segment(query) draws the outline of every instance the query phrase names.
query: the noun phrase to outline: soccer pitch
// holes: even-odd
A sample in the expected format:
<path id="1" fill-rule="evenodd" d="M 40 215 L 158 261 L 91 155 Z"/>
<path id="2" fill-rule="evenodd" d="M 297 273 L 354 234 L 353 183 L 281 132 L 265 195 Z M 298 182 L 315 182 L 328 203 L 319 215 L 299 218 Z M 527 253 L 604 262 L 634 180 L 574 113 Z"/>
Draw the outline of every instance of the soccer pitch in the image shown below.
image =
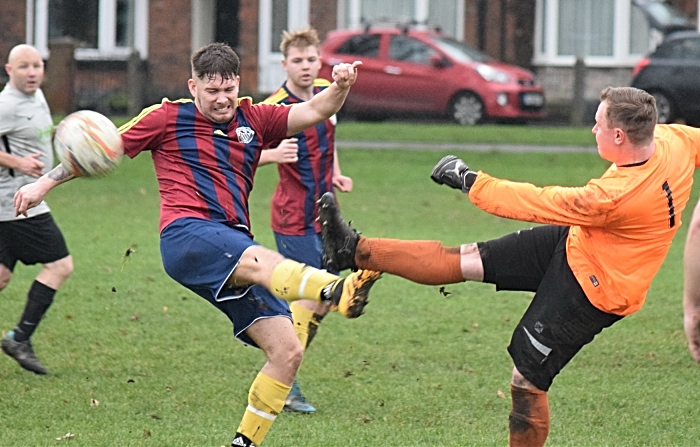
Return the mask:
<path id="1" fill-rule="evenodd" d="M 77 179 L 52 191 L 47 199 L 75 260 L 75 273 L 58 293 L 54 305 L 33 338 L 35 350 L 50 374 L 42 378 L 25 371 L 4 355 L 0 358 L 0 446 L 222 446 L 230 443 L 247 402 L 248 387 L 264 362 L 262 353 L 235 341 L 225 316 L 166 276 L 161 265 L 158 243 L 158 193 L 150 158 L 144 153 L 104 179 Z M 507 446 L 511 362 L 505 348 L 532 294 L 495 291 L 491 284 L 448 285 L 444 292 L 387 275 L 372 290 L 365 316 L 351 321 L 332 313 L 324 321 L 297 377 L 307 397 L 320 411 L 312 416 L 282 413 L 266 438 L 264 447 L 407 446 Z M 604 331 L 572 361 L 555 380 L 549 395 L 553 422 L 547 446 L 695 446 L 700 444 L 698 368 L 689 355 L 682 326 L 682 253 L 686 228 L 682 226 L 642 310 Z M 340 153 L 342 172 L 354 179 L 354 192 L 338 196 L 344 217 L 366 236 L 441 240 L 448 246 L 496 237 L 531 225 L 490 216 L 471 205 L 465 196 L 429 180 L 430 169 L 445 153 L 430 151 L 348 149 Z M 457 152 L 471 166 L 496 176 L 542 184 L 580 185 L 602 173 L 608 165 L 595 154 L 551 153 Z M 252 231 L 264 246 L 275 248 L 269 224 L 269 204 L 278 174 L 273 166 L 260 167 L 251 199 Z M 0 329 L 11 330 L 22 310 L 26 292 L 39 268 L 18 265 L 11 285 L 0 294 Z M 682 219 L 686 225 L 699 196 L 697 186 Z"/>

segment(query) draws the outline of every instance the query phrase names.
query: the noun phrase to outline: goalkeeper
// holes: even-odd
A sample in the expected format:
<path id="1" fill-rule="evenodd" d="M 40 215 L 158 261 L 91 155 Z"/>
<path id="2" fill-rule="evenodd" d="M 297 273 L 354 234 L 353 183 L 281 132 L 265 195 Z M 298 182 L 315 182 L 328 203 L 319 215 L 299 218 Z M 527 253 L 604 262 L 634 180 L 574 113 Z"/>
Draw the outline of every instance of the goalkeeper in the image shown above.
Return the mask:
<path id="1" fill-rule="evenodd" d="M 593 128 L 600 156 L 613 164 L 601 178 L 591 180 L 583 187 L 543 187 L 498 179 L 469 169 L 463 161 L 453 156 L 444 157 L 434 168 L 431 176 L 434 181 L 463 191 L 476 206 L 494 215 L 546 225 L 516 232 L 494 240 L 446 248 L 436 241 L 409 241 L 362 238 L 341 219 L 334 198 L 328 194 L 322 197 L 320 212 L 325 259 L 331 269 L 355 268 L 369 269 L 391 273 L 421 284 L 438 285 L 470 280 L 495 284 L 498 290 L 535 291 L 534 298 L 513 333 L 508 351 L 514 363 L 511 385 L 512 406 L 509 421 L 509 446 L 543 446 L 548 436 L 550 421 L 547 393 L 554 378 L 577 353 L 605 328 L 641 308 L 653 278 L 662 264 L 681 221 L 681 215 L 689 199 L 695 167 L 700 166 L 700 129 L 679 125 L 656 125 L 657 113 L 654 97 L 641 90 L 623 87 L 603 89 Z"/>

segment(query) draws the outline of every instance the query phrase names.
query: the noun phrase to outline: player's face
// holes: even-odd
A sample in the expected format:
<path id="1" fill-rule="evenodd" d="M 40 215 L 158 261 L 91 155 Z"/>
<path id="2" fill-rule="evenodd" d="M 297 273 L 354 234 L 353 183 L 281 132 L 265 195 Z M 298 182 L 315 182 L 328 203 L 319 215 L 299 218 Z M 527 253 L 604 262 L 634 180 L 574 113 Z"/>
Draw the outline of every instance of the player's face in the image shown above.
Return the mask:
<path id="1" fill-rule="evenodd" d="M 319 56 L 318 50 L 315 46 L 299 47 L 289 47 L 287 56 L 282 62 L 283 67 L 287 74 L 288 82 L 300 89 L 312 89 L 314 78 L 315 80 L 321 67 L 321 60 Z"/>
<path id="2" fill-rule="evenodd" d="M 9 77 L 10 85 L 21 92 L 28 95 L 33 95 L 40 86 L 44 77 L 44 64 L 40 54 L 35 48 L 28 46 L 24 46 L 20 48 L 13 50 L 9 60 L 5 67 Z"/>
<path id="3" fill-rule="evenodd" d="M 235 79 L 223 79 L 221 75 L 217 74 L 214 78 L 210 79 L 207 77 L 201 79 L 195 76 L 187 82 L 196 106 L 200 112 L 209 120 L 216 123 L 224 123 L 230 121 L 233 117 L 237 106 L 240 77 L 235 77 Z"/>
<path id="4" fill-rule="evenodd" d="M 595 115 L 595 119 L 596 123 L 593 128 L 592 131 L 595 135 L 599 155 L 605 160 L 614 162 L 615 156 L 618 146 L 616 140 L 619 135 L 620 129 L 616 128 L 610 128 L 606 117 L 607 105 L 607 101 L 602 101 L 599 106 Z"/>

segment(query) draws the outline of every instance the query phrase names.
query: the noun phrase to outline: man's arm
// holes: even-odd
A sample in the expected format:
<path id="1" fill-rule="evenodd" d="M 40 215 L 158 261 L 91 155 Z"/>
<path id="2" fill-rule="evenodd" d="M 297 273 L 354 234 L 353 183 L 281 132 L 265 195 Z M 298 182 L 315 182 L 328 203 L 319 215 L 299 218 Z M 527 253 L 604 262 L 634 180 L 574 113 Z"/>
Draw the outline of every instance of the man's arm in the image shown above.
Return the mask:
<path id="1" fill-rule="evenodd" d="M 684 295 L 683 299 L 684 317 L 684 326 L 691 354 L 696 362 L 700 363 L 700 201 L 694 211 L 688 231 L 685 248 L 684 257 Z"/>
<path id="2" fill-rule="evenodd" d="M 334 167 L 332 179 L 333 186 L 342 192 L 350 192 L 353 187 L 353 182 L 351 178 L 346 176 L 342 175 L 339 163 L 337 149 L 334 152 Z"/>
<path id="3" fill-rule="evenodd" d="M 596 226 L 604 225 L 610 210 L 616 208 L 616 203 L 603 178 L 590 180 L 584 187 L 568 187 L 556 186 L 538 187 L 532 184 L 498 179 L 480 171 L 471 171 L 464 161 L 454 156 L 446 156 L 432 169 L 431 178 L 439 184 L 443 184 L 468 194 L 471 202 L 486 212 L 502 217 L 528 222 L 559 225 L 573 225 Z"/>
<path id="4" fill-rule="evenodd" d="M 276 148 L 266 149 L 262 151 L 259 161 L 259 166 L 262 166 L 273 163 L 295 163 L 298 159 L 298 149 L 297 138 L 283 139 Z"/>
<path id="5" fill-rule="evenodd" d="M 15 170 L 27 175 L 39 178 L 43 173 L 44 163 L 37 159 L 43 154 L 39 153 L 30 154 L 24 157 L 20 157 L 0 151 L 0 166 Z"/>
<path id="6" fill-rule="evenodd" d="M 351 86 L 356 81 L 357 75 L 357 68 L 363 63 L 356 61 L 351 64 L 341 64 L 334 66 L 332 75 L 334 82 L 328 87 L 308 101 L 293 105 L 289 111 L 287 135 L 291 136 L 305 129 L 323 121 L 339 111 L 343 104 Z"/>
<path id="7" fill-rule="evenodd" d="M 27 211 L 41 203 L 48 192 L 55 187 L 75 177 L 60 164 L 53 169 L 53 170 L 39 178 L 36 182 L 25 185 L 15 193 L 14 198 L 15 215 L 18 216 L 21 214 L 27 216 Z"/>

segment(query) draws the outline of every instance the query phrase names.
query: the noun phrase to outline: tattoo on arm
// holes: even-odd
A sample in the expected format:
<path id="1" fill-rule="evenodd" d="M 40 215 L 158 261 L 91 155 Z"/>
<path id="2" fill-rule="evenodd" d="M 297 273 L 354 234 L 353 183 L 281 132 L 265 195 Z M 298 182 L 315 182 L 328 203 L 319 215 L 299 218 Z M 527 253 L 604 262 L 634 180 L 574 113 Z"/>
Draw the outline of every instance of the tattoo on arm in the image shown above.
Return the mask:
<path id="1" fill-rule="evenodd" d="M 68 179 L 74 176 L 68 172 L 63 165 L 60 164 L 48 173 L 48 177 L 56 182 L 60 182 Z"/>

